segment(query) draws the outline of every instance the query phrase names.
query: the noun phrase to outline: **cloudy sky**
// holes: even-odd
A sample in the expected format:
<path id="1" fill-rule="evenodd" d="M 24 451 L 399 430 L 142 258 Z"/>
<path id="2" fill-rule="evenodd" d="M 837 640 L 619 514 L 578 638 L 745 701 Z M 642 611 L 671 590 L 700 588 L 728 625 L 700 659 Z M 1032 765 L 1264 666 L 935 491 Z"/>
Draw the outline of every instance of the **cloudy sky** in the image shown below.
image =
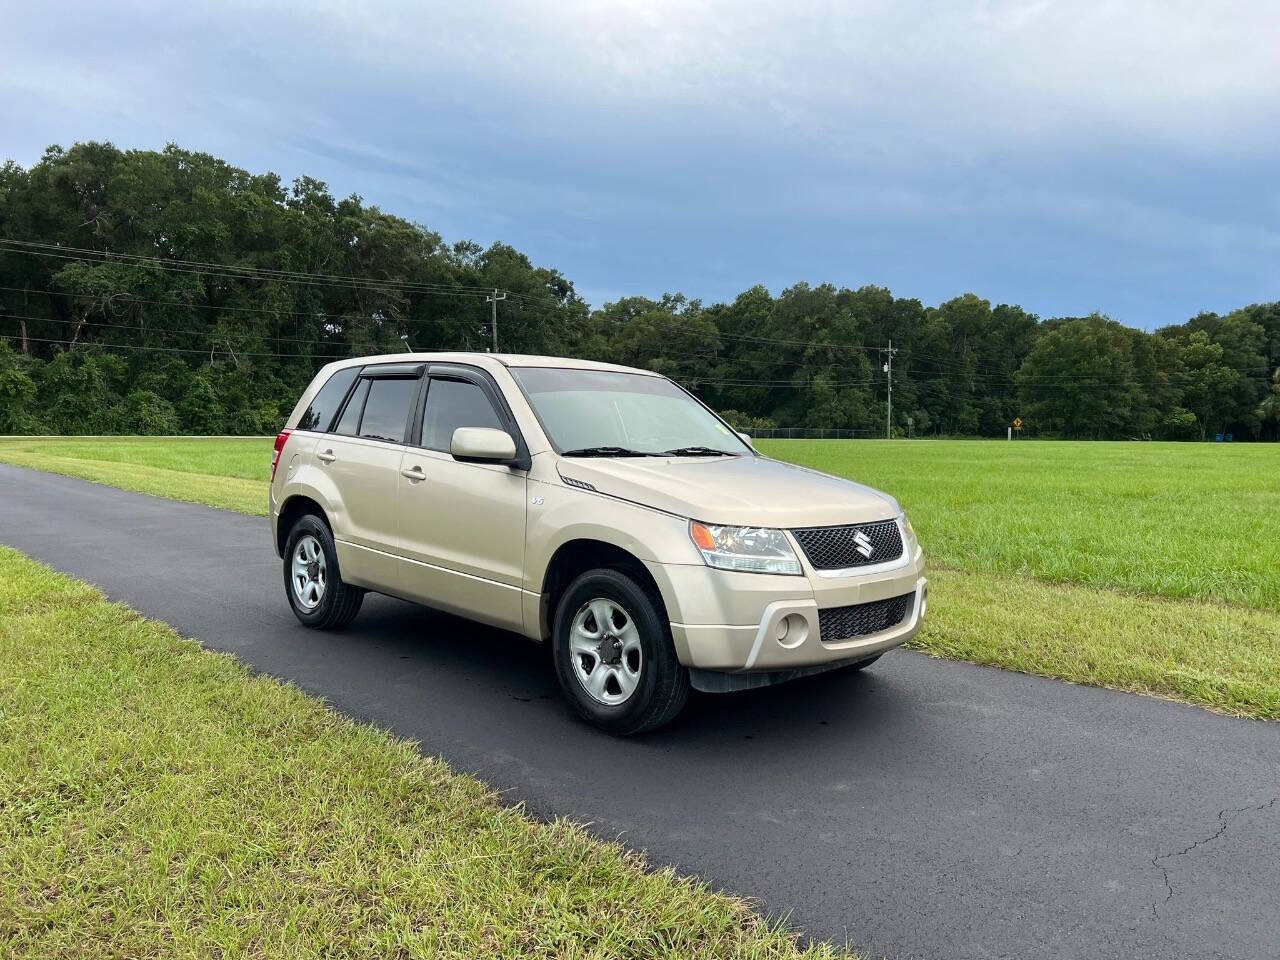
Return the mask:
<path id="1" fill-rule="evenodd" d="M 48 144 L 106 138 L 123 147 L 159 147 L 169 140 L 288 178 L 307 173 L 456 239 L 511 242 L 541 264 L 560 268 L 590 302 L 677 290 L 711 302 L 761 282 L 776 291 L 796 281 L 883 285 L 933 304 L 968 290 L 1048 316 L 1100 311 L 1147 328 L 1280 295 L 1280 5 L 1272 0 L 1229 2 L 1166 0 L 974 0 L 865 2 L 634 0 L 345 4 L 331 1 L 114 3 L 6 5 L 0 37 L 0 154 L 30 165 Z"/>

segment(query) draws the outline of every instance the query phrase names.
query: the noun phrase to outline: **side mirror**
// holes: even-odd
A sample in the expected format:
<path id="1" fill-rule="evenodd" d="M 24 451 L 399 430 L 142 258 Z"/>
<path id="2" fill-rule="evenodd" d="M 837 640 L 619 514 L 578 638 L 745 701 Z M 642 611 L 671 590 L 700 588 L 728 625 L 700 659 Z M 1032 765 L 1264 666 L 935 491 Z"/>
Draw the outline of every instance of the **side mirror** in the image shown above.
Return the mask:
<path id="1" fill-rule="evenodd" d="M 751 436 L 745 433 L 738 431 L 737 435 L 744 443 L 753 450 L 755 449 Z"/>
<path id="2" fill-rule="evenodd" d="M 500 429 L 477 427 L 460 427 L 455 430 L 451 439 L 450 453 L 456 460 L 468 462 L 511 464 L 516 460 L 517 452 L 515 441 L 510 434 Z"/>

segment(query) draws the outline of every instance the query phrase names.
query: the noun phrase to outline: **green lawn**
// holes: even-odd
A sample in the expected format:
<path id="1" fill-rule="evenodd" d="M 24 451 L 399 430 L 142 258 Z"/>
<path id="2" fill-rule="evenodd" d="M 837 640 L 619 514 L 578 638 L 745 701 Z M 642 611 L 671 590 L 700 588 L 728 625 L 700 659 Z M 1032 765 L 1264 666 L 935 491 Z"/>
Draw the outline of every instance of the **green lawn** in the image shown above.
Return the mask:
<path id="1" fill-rule="evenodd" d="M 0 437 L 0 461 L 73 476 L 144 493 L 207 504 L 248 514 L 265 515 L 267 508 L 267 489 L 274 438 L 112 437 L 83 438 L 42 438 Z"/>
<path id="2" fill-rule="evenodd" d="M 133 436 L 32 438 L 0 436 L 0 454 L 4 459 L 21 454 L 75 460 L 122 464 L 172 471 L 262 482 L 269 476 L 274 437 L 151 437 Z"/>
<path id="3" fill-rule="evenodd" d="M 935 654 L 1079 682 L 1175 698 L 1242 715 L 1280 719 L 1280 447 L 1273 445 L 1009 442 L 991 441 L 761 441 L 764 452 L 859 480 L 890 491 L 904 503 L 925 546 L 934 581 L 929 618 L 916 646 Z M 135 438 L 55 439 L 0 439 L 0 459 L 171 497 L 201 501 L 257 514 L 264 513 L 272 440 Z"/>
<path id="4" fill-rule="evenodd" d="M 0 548 L 0 955 L 6 958 L 307 957 L 833 957 L 827 945 L 800 951 L 793 936 L 763 922 L 747 905 L 668 871 L 649 872 L 639 857 L 565 822 L 538 824 L 502 804 L 486 787 L 383 732 L 344 718 L 288 685 L 250 674 L 230 657 L 217 655 L 7 548 Z"/>
<path id="5" fill-rule="evenodd" d="M 1168 597 L 1188 597 L 1280 611 L 1280 445 L 997 441 L 896 441 L 858 442 L 781 440 L 758 444 L 766 454 L 858 480 L 893 493 L 908 511 L 931 560 L 964 570 L 1025 574 L 1048 580 L 1091 584 Z"/>

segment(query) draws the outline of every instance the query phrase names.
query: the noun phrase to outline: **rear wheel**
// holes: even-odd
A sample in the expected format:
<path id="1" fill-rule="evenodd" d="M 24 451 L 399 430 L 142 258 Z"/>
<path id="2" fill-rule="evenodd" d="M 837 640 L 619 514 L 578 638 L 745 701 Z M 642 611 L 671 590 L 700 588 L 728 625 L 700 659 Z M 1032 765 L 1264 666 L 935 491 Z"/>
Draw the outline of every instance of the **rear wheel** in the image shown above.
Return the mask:
<path id="1" fill-rule="evenodd" d="M 317 629 L 334 629 L 348 625 L 360 610 L 365 592 L 344 583 L 341 578 L 334 542 L 328 527 L 321 519 L 310 513 L 299 518 L 289 533 L 284 554 L 283 567 L 285 590 L 295 616 L 304 625 Z"/>
<path id="2" fill-rule="evenodd" d="M 630 576 L 618 569 L 602 568 L 585 572 L 570 584 L 558 603 L 553 636 L 553 654 L 559 683 L 575 710 L 585 719 L 612 734 L 627 735 L 653 730 L 671 721 L 683 708 L 689 693 L 688 673 L 676 658 L 669 627 L 660 601 Z"/>

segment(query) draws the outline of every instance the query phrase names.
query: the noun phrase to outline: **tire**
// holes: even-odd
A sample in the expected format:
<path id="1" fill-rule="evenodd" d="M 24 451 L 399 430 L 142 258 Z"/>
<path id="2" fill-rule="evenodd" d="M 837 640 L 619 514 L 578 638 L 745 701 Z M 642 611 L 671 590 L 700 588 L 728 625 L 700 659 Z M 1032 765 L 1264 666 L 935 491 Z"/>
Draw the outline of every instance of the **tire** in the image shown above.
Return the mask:
<path id="1" fill-rule="evenodd" d="M 312 514 L 305 514 L 299 518 L 289 532 L 283 558 L 283 572 L 285 592 L 295 616 L 304 626 L 324 630 L 341 628 L 349 624 L 360 610 L 366 592 L 342 582 L 332 534 L 324 521 Z"/>
<path id="2" fill-rule="evenodd" d="M 569 702 L 582 718 L 613 735 L 631 735 L 656 729 L 673 720 L 687 702 L 690 687 L 687 670 L 678 662 L 661 600 L 625 572 L 610 568 L 590 570 L 576 578 L 562 595 L 556 610 L 552 646 L 557 678 Z"/>
<path id="3" fill-rule="evenodd" d="M 847 668 L 852 671 L 860 671 L 866 669 L 879 660 L 883 654 L 877 654 L 851 665 Z"/>

